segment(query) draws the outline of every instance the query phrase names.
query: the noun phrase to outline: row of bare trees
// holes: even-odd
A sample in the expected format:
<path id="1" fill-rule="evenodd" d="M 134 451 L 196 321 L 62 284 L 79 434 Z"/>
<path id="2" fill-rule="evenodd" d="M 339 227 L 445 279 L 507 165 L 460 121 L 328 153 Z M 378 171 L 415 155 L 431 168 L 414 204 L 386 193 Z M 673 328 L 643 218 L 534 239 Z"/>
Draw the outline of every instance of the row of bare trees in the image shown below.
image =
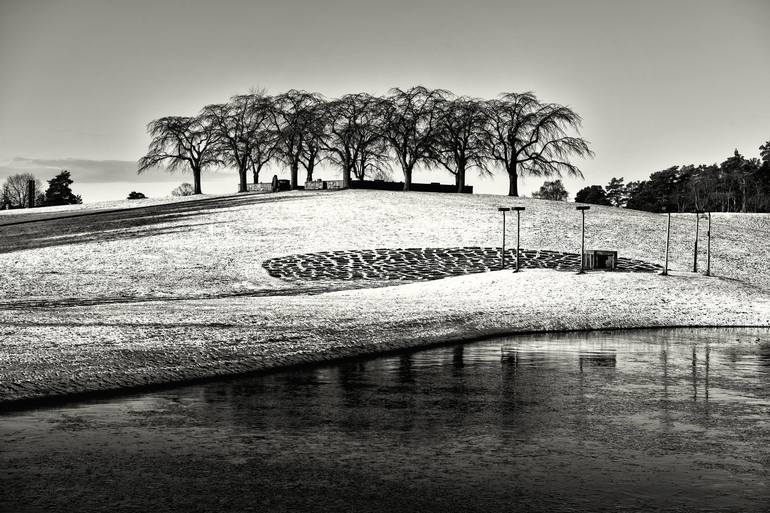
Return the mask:
<path id="1" fill-rule="evenodd" d="M 454 176 L 458 191 L 462 190 L 469 170 L 476 169 L 483 173 L 504 171 L 509 179 L 509 195 L 518 196 L 518 176 L 583 176 L 578 167 L 570 162 L 570 157 L 592 157 L 587 141 L 579 136 L 581 117 L 565 105 L 541 102 L 532 92 L 502 94 L 497 99 L 487 100 L 455 95 L 449 91 L 418 86 L 404 90 L 394 87 L 384 98 L 356 92 L 330 101 L 315 93 L 293 90 L 273 96 L 258 92 L 234 96 L 226 103 L 205 106 L 196 117 L 171 116 L 154 120 L 147 125 L 151 140 L 147 154 L 138 161 L 138 172 L 163 165 L 168 169 L 189 168 L 193 174 L 195 193 L 201 193 L 201 171 L 210 166 L 231 166 L 239 171 L 241 193 L 246 191 L 249 171 L 256 184 L 263 168 L 271 162 L 280 162 L 289 167 L 292 189 L 297 187 L 300 167 L 304 168 L 307 181 L 311 181 L 317 165 L 325 161 L 339 167 L 346 187 L 350 180 L 384 176 L 392 163 L 396 163 L 403 174 L 405 190 L 409 191 L 415 167 L 442 167 Z"/>

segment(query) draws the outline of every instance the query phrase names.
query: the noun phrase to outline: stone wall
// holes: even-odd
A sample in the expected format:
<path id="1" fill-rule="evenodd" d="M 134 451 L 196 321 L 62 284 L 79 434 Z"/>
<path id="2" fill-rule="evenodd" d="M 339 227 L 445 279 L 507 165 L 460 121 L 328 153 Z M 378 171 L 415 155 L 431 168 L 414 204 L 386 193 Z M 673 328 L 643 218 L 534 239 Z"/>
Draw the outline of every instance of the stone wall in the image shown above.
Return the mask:
<path id="1" fill-rule="evenodd" d="M 258 183 L 254 184 L 254 183 L 247 184 L 247 191 L 252 192 L 272 192 L 272 183 Z"/>
<path id="2" fill-rule="evenodd" d="M 352 180 L 350 187 L 352 189 L 364 189 L 387 190 L 403 190 L 404 186 L 404 182 L 393 182 L 381 180 Z M 456 185 L 450 184 L 442 184 L 437 182 L 427 183 L 417 183 L 413 182 L 411 185 L 411 191 L 428 192 L 455 193 L 457 189 Z M 473 194 L 473 186 L 465 186 L 462 193 Z"/>
<path id="3" fill-rule="evenodd" d="M 404 182 L 395 182 L 380 180 L 352 180 L 350 183 L 350 189 L 387 190 L 399 191 L 403 190 Z M 456 186 L 449 184 L 442 184 L 437 182 L 427 183 L 413 183 L 411 185 L 411 191 L 427 192 L 456 193 Z M 315 181 L 305 182 L 304 190 L 341 190 L 345 188 L 343 180 L 313 180 Z M 266 183 L 248 184 L 246 189 L 250 192 L 272 192 L 272 183 Z M 462 192 L 468 194 L 473 194 L 473 186 L 465 186 Z"/>

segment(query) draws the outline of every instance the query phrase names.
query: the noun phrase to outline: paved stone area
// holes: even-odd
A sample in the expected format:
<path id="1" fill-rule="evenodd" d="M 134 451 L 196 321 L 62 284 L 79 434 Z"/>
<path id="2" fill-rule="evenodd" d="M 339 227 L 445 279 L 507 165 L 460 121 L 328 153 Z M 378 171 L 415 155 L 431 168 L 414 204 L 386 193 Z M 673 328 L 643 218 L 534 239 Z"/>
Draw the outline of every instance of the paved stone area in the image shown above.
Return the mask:
<path id="1" fill-rule="evenodd" d="M 371 280 L 375 281 L 398 280 L 408 281 L 441 279 L 446 277 L 499 270 L 501 266 L 500 248 L 490 247 L 457 247 L 453 248 L 409 248 L 338 251 L 291 255 L 267 260 L 262 264 L 271 276 L 287 280 Z M 553 269 L 561 271 L 577 271 L 580 265 L 579 254 L 544 250 L 520 250 L 520 269 Z M 618 261 L 617 270 L 623 272 L 655 272 L 663 269 L 660 265 L 621 257 Z M 506 250 L 505 268 L 515 268 L 515 250 Z"/>

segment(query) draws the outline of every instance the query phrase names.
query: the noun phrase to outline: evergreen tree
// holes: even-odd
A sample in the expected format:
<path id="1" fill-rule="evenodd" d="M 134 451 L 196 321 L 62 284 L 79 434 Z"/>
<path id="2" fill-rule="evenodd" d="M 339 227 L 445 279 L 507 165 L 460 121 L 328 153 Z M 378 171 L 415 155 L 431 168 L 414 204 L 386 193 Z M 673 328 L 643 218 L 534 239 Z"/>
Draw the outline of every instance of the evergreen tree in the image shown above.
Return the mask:
<path id="1" fill-rule="evenodd" d="M 761 160 L 765 163 L 770 163 L 770 141 L 767 141 L 765 144 L 759 147 Z"/>
<path id="2" fill-rule="evenodd" d="M 70 177 L 70 171 L 64 170 L 52 179 L 48 180 L 49 186 L 45 194 L 45 205 L 50 206 L 76 204 L 82 203 L 81 196 L 73 194 L 70 188 L 73 181 Z"/>
<path id="3" fill-rule="evenodd" d="M 606 187 L 606 196 L 611 205 L 617 207 L 625 207 L 628 201 L 628 189 L 624 181 L 624 177 L 617 178 L 613 177 Z"/>

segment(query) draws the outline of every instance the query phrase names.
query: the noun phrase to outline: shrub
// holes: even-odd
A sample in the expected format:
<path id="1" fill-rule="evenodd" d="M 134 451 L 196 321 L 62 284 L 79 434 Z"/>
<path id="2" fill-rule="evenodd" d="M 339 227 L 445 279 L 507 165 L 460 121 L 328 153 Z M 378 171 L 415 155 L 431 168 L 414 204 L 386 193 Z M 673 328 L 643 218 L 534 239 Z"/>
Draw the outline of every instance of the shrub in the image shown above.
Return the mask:
<path id="1" fill-rule="evenodd" d="M 141 199 L 145 199 L 146 197 L 147 196 L 140 192 L 133 191 L 128 195 L 127 199 L 130 200 Z"/>
<path id="2" fill-rule="evenodd" d="M 183 183 L 175 189 L 170 193 L 174 196 L 190 196 L 194 194 L 194 188 L 191 184 L 187 183 Z"/>
<path id="3" fill-rule="evenodd" d="M 532 197 L 538 199 L 542 199 L 558 201 L 566 201 L 569 195 L 562 183 L 560 179 L 553 181 L 545 181 L 538 191 L 532 193 Z"/>
<path id="4" fill-rule="evenodd" d="M 575 195 L 575 203 L 584 203 L 609 206 L 611 203 L 607 197 L 606 193 L 602 186 L 596 185 L 590 186 L 582 189 Z"/>

